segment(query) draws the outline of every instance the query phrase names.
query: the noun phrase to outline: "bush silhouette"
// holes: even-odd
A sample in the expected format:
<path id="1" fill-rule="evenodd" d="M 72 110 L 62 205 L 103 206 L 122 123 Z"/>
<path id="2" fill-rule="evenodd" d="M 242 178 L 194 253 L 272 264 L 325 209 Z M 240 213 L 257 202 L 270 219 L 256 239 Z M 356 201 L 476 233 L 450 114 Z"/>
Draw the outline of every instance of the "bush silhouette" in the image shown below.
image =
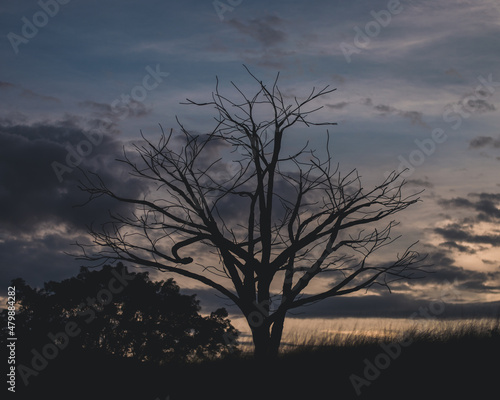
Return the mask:
<path id="1" fill-rule="evenodd" d="M 227 312 L 223 307 L 205 317 L 199 314 L 200 308 L 196 295 L 183 295 L 173 279 L 157 282 L 150 281 L 148 272 L 137 273 L 131 272 L 120 262 L 116 267 L 106 266 L 99 270 L 91 270 L 82 267 L 78 276 L 58 282 L 47 282 L 42 289 L 32 288 L 21 279 L 17 279 L 12 282 L 16 289 L 20 308 L 16 317 L 16 330 L 25 349 L 41 347 L 57 336 L 57 332 L 64 332 L 69 321 L 77 324 L 78 335 L 69 339 L 69 345 L 73 351 L 81 349 L 88 353 L 126 357 L 159 364 L 220 357 L 236 350 L 236 341 L 227 342 L 226 337 L 236 338 L 239 334 L 227 318 Z M 67 344 L 57 343 L 62 347 Z"/>

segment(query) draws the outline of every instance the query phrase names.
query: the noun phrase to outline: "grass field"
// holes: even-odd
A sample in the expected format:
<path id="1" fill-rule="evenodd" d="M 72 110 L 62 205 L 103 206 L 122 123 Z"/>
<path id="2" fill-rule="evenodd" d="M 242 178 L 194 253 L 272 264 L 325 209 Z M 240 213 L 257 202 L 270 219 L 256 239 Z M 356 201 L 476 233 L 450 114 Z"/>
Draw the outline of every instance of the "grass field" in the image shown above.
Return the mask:
<path id="1" fill-rule="evenodd" d="M 479 320 L 460 323 L 438 322 L 423 329 L 418 325 L 398 335 L 378 336 L 357 333 L 312 337 L 297 337 L 295 342 L 274 361 L 263 365 L 257 364 L 247 352 L 221 360 L 161 367 L 137 363 L 131 360 L 115 359 L 77 352 L 70 348 L 36 376 L 27 388 L 18 393 L 16 397 L 34 399 L 50 395 L 55 399 L 144 399 L 149 400 L 208 399 L 359 399 L 460 399 L 464 398 L 485 399 L 498 398 L 500 371 L 500 320 Z"/>

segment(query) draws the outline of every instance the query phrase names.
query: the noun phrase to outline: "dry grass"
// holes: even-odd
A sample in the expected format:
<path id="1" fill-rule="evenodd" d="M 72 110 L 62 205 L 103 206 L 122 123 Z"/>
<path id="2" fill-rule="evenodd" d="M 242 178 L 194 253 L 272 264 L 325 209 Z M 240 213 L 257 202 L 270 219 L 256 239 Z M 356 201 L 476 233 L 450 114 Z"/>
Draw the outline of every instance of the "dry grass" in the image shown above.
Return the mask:
<path id="1" fill-rule="evenodd" d="M 477 319 L 475 320 L 444 320 L 423 324 L 417 321 L 407 329 L 400 331 L 389 325 L 384 331 L 374 334 L 367 331 L 360 331 L 354 330 L 346 332 L 339 328 L 339 331 L 321 335 L 289 334 L 282 347 L 282 353 L 298 351 L 309 351 L 324 350 L 330 348 L 353 348 L 411 339 L 415 343 L 440 343 L 458 341 L 469 339 L 489 339 L 493 338 L 500 339 L 500 319 Z"/>

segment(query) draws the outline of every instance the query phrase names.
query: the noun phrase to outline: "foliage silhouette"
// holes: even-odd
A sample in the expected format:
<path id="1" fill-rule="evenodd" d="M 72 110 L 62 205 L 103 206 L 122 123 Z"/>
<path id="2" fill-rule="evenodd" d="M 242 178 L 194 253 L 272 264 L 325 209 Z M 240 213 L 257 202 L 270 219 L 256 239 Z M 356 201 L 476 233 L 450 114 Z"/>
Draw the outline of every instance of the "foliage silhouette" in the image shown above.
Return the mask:
<path id="1" fill-rule="evenodd" d="M 195 295 L 183 295 L 173 279 L 159 282 L 150 281 L 148 272 L 136 273 L 130 271 L 120 262 L 116 267 L 106 266 L 99 270 L 82 269 L 77 276 L 58 282 L 46 282 L 43 289 L 32 288 L 21 279 L 14 280 L 12 284 L 16 287 L 20 308 L 16 318 L 16 328 L 24 348 L 39 348 L 48 342 L 48 333 L 64 332 L 66 324 L 70 321 L 76 322 L 81 331 L 76 337 L 70 338 L 71 349 L 79 348 L 88 352 L 133 358 L 140 361 L 147 361 L 160 365 L 166 363 L 215 358 L 234 352 L 236 343 L 226 343 L 224 339 L 229 334 L 237 337 L 238 333 L 227 318 L 227 310 L 220 308 L 206 317 L 199 314 L 200 306 Z"/>

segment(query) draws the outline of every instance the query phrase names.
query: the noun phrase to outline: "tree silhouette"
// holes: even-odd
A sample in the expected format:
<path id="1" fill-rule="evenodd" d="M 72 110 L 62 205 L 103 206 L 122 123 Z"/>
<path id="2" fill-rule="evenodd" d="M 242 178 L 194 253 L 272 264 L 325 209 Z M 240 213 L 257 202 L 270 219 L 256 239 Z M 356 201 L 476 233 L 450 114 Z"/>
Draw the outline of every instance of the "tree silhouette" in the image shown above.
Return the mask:
<path id="1" fill-rule="evenodd" d="M 124 260 L 137 265 L 153 267 L 194 279 L 217 290 L 236 304 L 247 319 L 251 330 L 257 358 L 274 357 L 278 352 L 286 315 L 289 310 L 330 297 L 345 295 L 379 284 L 388 287 L 395 280 L 412 278 L 414 272 L 422 268 L 420 255 L 410 246 L 391 262 L 370 263 L 368 259 L 374 252 L 392 243 L 391 231 L 396 224 L 390 217 L 418 201 L 418 193 L 404 197 L 399 175 L 395 172 L 370 190 L 364 190 L 356 169 L 342 176 L 332 160 L 328 130 L 326 137 L 326 155 L 323 160 L 306 145 L 293 151 L 285 149 L 298 126 L 336 125 L 311 121 L 311 114 L 323 107 L 315 105 L 317 100 L 333 92 L 328 86 L 320 90 L 313 89 L 305 98 L 288 100 L 278 86 L 278 77 L 269 88 L 246 69 L 258 86 L 254 95 L 249 97 L 232 82 L 236 95 L 233 100 L 221 94 L 218 80 L 211 101 L 203 103 L 187 100 L 188 105 L 213 107 L 216 111 L 215 127 L 205 134 L 192 133 L 179 121 L 179 132 L 163 133 L 156 145 L 143 136 L 144 142 L 135 146 L 137 153 L 132 156 L 125 152 L 121 161 L 130 168 L 131 175 L 151 184 L 152 190 L 140 198 L 131 198 L 111 188 L 96 174 L 87 172 L 80 188 L 89 194 L 89 201 L 104 195 L 136 207 L 136 211 L 130 215 L 112 215 L 112 220 L 98 228 L 90 227 L 94 245 L 80 244 L 83 259 L 95 261 Z M 326 277 L 319 289 L 309 286 L 313 278 Z M 187 257 L 184 252 L 189 248 L 198 258 Z M 209 259 L 209 252 L 217 256 Z"/>
<path id="2" fill-rule="evenodd" d="M 77 276 L 58 282 L 46 282 L 43 289 L 32 288 L 21 279 L 13 280 L 21 306 L 17 316 L 17 331 L 22 337 L 23 345 L 27 348 L 31 347 L 40 348 L 48 342 L 47 333 L 64 332 L 69 320 L 77 323 L 80 334 L 71 338 L 71 347 L 102 354 L 129 357 L 142 361 L 148 361 L 160 365 L 167 362 L 218 357 L 235 350 L 235 343 L 226 343 L 225 338 L 228 334 L 237 337 L 238 333 L 226 318 L 228 313 L 222 307 L 207 317 L 199 315 L 200 307 L 195 295 L 180 294 L 179 288 L 173 280 L 154 282 L 149 279 L 147 272 L 139 273 L 130 272 L 120 263 L 115 267 L 105 266 L 100 270 L 90 270 L 83 267 Z M 126 277 L 121 283 L 116 277 Z"/>

